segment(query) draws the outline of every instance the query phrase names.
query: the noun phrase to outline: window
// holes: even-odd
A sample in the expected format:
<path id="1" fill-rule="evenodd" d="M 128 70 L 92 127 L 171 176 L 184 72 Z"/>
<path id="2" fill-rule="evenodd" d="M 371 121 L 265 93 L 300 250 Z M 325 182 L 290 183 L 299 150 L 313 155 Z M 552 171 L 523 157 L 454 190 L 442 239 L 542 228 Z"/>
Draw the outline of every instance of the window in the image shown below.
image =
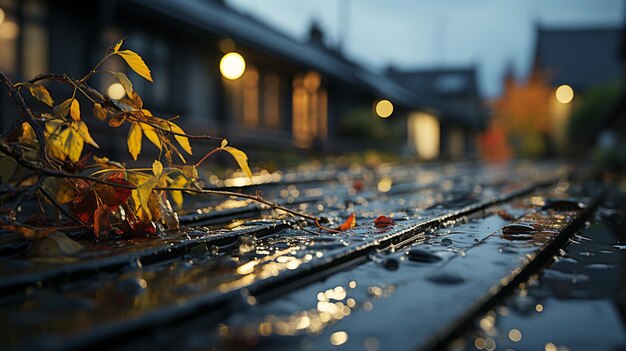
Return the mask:
<path id="1" fill-rule="evenodd" d="M 327 93 L 321 86 L 321 77 L 319 72 L 311 71 L 303 75 L 296 76 L 293 82 L 293 117 L 292 130 L 294 138 L 299 145 L 304 147 L 309 146 L 312 140 L 316 138 L 321 139 L 325 139 L 327 135 Z"/>
<path id="2" fill-rule="evenodd" d="M 264 93 L 263 91 L 264 99 L 264 122 L 265 126 L 273 128 L 278 128 L 280 125 L 280 81 L 278 75 L 273 73 L 269 73 L 264 76 Z"/>
<path id="3" fill-rule="evenodd" d="M 17 41 L 20 29 L 16 19 L 17 17 L 15 13 L 15 1 L 11 0 L 1 0 L 0 5 L 0 70 L 11 73 L 15 73 L 17 69 Z"/>
<path id="4" fill-rule="evenodd" d="M 420 112 L 412 112 L 408 119 L 408 140 L 409 146 L 421 159 L 429 160 L 437 158 L 439 154 L 440 146 L 440 124 L 436 117 L 426 113 Z"/>

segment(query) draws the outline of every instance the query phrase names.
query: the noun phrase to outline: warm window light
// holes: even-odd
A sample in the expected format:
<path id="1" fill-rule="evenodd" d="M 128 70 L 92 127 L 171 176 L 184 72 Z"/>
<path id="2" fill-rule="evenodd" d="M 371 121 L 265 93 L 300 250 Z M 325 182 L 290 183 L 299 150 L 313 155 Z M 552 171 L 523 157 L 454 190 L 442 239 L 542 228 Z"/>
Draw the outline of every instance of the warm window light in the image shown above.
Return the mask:
<path id="1" fill-rule="evenodd" d="M 559 102 L 565 104 L 569 103 L 573 100 L 574 94 L 574 92 L 572 88 L 568 85 L 562 85 L 557 88 L 556 93 L 556 97 Z"/>
<path id="2" fill-rule="evenodd" d="M 5 17 L 5 13 L 3 9 L 1 7 L 0 9 L 0 24 L 1 26 L 4 21 Z"/>
<path id="3" fill-rule="evenodd" d="M 244 58 L 238 53 L 234 52 L 230 52 L 223 56 L 220 62 L 220 70 L 222 75 L 226 78 L 230 80 L 235 80 L 241 77 L 245 70 L 246 66 Z"/>
<path id="4" fill-rule="evenodd" d="M 111 99 L 118 100 L 123 98 L 126 94 L 124 87 L 119 83 L 114 83 L 109 86 L 107 90 L 107 94 Z"/>
<path id="5" fill-rule="evenodd" d="M 388 100 L 381 100 L 376 103 L 375 110 L 377 115 L 382 118 L 388 118 L 393 112 L 393 104 Z"/>
<path id="6" fill-rule="evenodd" d="M 7 20 L 8 21 L 3 21 L 0 25 L 0 38 L 9 39 L 15 39 L 19 34 L 20 29 L 18 24 L 16 22 Z"/>

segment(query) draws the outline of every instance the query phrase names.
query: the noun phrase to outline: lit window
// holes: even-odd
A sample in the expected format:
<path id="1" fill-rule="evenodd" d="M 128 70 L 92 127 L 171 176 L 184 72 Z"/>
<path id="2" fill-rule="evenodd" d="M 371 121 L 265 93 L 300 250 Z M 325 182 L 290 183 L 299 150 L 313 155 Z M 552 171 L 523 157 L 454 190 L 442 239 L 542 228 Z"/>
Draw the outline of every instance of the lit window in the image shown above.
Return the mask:
<path id="1" fill-rule="evenodd" d="M 438 119 L 434 116 L 425 113 L 415 112 L 410 115 L 408 119 L 408 137 L 409 145 L 416 153 L 420 158 L 428 160 L 434 159 L 439 156 L 440 144 L 440 127 Z"/>
<path id="2" fill-rule="evenodd" d="M 316 138 L 324 139 L 327 135 L 327 93 L 321 86 L 321 75 L 317 72 L 312 71 L 302 76 L 298 76 L 294 79 L 293 86 L 293 113 L 292 130 L 294 138 L 299 145 L 305 147 L 309 146 L 312 140 Z"/>

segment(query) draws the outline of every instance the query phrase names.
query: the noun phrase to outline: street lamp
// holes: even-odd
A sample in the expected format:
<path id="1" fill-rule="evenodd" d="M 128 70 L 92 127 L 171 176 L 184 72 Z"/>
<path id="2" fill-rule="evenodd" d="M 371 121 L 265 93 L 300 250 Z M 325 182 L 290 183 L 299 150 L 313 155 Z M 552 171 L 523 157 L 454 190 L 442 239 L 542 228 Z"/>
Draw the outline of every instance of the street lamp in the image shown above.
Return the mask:
<path id="1" fill-rule="evenodd" d="M 236 52 L 230 52 L 223 56 L 220 62 L 220 71 L 223 76 L 227 79 L 231 80 L 235 80 L 241 77 L 245 71 L 246 65 L 244 58 L 240 54 Z"/>
<path id="2" fill-rule="evenodd" d="M 378 101 L 375 106 L 375 111 L 378 116 L 382 118 L 388 118 L 393 112 L 393 108 L 394 110 L 393 104 L 388 100 L 385 99 Z"/>
<path id="3" fill-rule="evenodd" d="M 555 94 L 558 101 L 563 104 L 567 104 L 571 102 L 572 101 L 574 96 L 574 92 L 572 88 L 568 85 L 562 85 L 557 88 L 557 89 Z"/>

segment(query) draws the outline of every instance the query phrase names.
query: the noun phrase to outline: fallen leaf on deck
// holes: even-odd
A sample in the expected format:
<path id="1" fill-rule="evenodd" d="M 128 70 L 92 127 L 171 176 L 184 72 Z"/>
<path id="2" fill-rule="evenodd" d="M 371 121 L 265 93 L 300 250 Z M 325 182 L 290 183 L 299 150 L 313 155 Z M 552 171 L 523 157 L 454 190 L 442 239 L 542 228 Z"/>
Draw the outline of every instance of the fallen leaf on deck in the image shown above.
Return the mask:
<path id="1" fill-rule="evenodd" d="M 395 222 L 390 218 L 386 216 L 378 216 L 374 221 L 374 223 L 375 227 L 380 228 L 391 226 L 395 225 Z"/>
<path id="2" fill-rule="evenodd" d="M 336 230 L 340 231 L 344 231 L 354 227 L 356 226 L 356 218 L 355 214 L 351 214 L 345 222 L 335 229 Z"/>

